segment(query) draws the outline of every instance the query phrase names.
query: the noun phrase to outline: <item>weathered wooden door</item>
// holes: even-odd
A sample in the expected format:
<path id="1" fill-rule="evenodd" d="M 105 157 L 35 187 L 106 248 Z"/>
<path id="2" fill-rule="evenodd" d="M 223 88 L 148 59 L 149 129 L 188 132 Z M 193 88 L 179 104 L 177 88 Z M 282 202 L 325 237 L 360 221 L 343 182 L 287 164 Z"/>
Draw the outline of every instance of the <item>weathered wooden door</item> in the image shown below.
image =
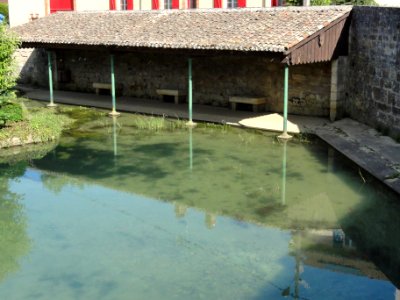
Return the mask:
<path id="1" fill-rule="evenodd" d="M 57 12 L 58 11 L 69 11 L 74 10 L 74 7 L 73 0 L 50 0 L 50 12 L 53 13 Z"/>

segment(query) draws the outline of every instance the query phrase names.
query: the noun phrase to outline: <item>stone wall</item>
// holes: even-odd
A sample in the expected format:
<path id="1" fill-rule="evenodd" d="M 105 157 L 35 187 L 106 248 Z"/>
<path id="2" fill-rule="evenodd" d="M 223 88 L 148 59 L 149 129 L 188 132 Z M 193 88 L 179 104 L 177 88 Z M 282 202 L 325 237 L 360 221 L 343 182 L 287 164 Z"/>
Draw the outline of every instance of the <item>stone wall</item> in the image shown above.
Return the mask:
<path id="1" fill-rule="evenodd" d="M 24 49 L 19 49 L 15 52 L 15 56 L 17 67 L 17 72 L 19 77 L 18 82 L 25 84 L 30 84 L 36 86 L 48 87 L 47 58 L 47 54 L 43 49 L 22 48 Z"/>
<path id="2" fill-rule="evenodd" d="M 217 106 L 228 106 L 228 99 L 229 95 L 246 96 L 266 96 L 269 100 L 265 110 L 275 112 L 282 112 L 283 90 L 283 66 L 278 63 L 274 63 L 269 59 L 258 56 L 225 55 L 216 57 L 197 57 L 193 59 L 193 102 Z M 183 55 L 151 53 L 116 53 L 115 58 L 115 73 L 117 85 L 121 95 L 152 99 L 161 99 L 156 93 L 156 89 L 164 88 L 179 89 L 187 89 L 187 57 Z M 329 108 L 331 81 L 330 75 L 331 67 L 330 63 L 316 64 L 290 67 L 289 98 L 289 113 L 296 114 L 322 116 L 329 116 Z M 110 57 L 108 52 L 75 50 L 58 50 L 54 57 L 55 80 L 58 84 L 58 89 L 93 93 L 92 82 L 110 82 Z"/>
<path id="3" fill-rule="evenodd" d="M 353 7 L 350 35 L 349 64 L 347 79 L 347 95 L 345 105 L 346 113 L 352 118 L 372 126 L 383 132 L 396 138 L 400 138 L 400 18 L 400 8 L 366 7 Z"/>

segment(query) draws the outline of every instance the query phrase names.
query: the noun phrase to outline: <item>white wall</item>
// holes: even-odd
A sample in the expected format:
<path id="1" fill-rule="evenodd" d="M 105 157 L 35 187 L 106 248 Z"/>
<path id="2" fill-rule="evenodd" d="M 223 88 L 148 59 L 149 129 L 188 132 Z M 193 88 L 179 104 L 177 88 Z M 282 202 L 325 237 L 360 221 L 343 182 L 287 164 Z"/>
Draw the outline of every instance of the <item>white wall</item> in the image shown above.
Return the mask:
<path id="1" fill-rule="evenodd" d="M 213 8 L 214 6 L 214 0 L 199 0 L 199 8 Z"/>
<path id="2" fill-rule="evenodd" d="M 247 0 L 246 2 L 246 6 L 250 8 L 253 7 L 254 7 L 258 8 L 263 7 L 263 0 Z M 270 7 L 271 5 L 271 0 L 265 0 L 265 7 Z"/>
<path id="3" fill-rule="evenodd" d="M 45 0 L 8 0 L 9 8 L 9 18 L 11 27 L 20 25 L 29 22 L 31 18 L 31 14 L 38 14 L 39 18 L 45 16 Z"/>
<path id="4" fill-rule="evenodd" d="M 92 10 L 109 10 L 109 0 L 75 0 L 75 10 L 79 11 Z M 117 9 L 118 7 L 120 2 L 121 1 L 117 0 Z"/>

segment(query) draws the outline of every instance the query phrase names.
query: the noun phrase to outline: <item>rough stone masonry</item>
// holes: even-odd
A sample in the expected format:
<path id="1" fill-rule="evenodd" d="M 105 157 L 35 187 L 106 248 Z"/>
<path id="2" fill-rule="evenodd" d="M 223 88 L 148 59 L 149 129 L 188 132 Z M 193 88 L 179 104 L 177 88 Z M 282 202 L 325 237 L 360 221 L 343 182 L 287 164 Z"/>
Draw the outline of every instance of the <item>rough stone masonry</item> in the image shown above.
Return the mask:
<path id="1" fill-rule="evenodd" d="M 368 7 L 353 7 L 350 34 L 350 47 L 348 65 L 345 107 L 346 113 L 352 118 L 374 127 L 383 133 L 388 134 L 398 140 L 400 139 L 400 8 Z"/>

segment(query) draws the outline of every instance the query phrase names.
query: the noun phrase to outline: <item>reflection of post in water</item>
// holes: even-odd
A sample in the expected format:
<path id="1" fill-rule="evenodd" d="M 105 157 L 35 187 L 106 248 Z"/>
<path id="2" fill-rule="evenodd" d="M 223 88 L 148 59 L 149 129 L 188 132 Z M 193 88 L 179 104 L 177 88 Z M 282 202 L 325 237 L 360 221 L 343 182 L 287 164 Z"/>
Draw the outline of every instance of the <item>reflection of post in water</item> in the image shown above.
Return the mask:
<path id="1" fill-rule="evenodd" d="M 184 204 L 177 202 L 175 202 L 174 206 L 175 210 L 174 208 L 176 218 L 181 219 L 179 218 L 183 218 L 186 214 L 187 210 L 187 206 Z"/>
<path id="2" fill-rule="evenodd" d="M 113 125 L 113 144 L 114 156 L 117 156 L 118 152 L 117 139 L 117 117 L 115 116 L 112 117 Z"/>
<path id="3" fill-rule="evenodd" d="M 208 229 L 213 229 L 216 225 L 216 215 L 211 213 L 209 213 L 207 212 L 205 216 L 205 223 Z"/>
<path id="4" fill-rule="evenodd" d="M 189 129 L 189 166 L 191 172 L 193 168 L 193 139 L 192 132 L 193 128 L 191 127 L 187 128 Z"/>
<path id="5" fill-rule="evenodd" d="M 283 149 L 282 168 L 282 179 L 281 198 L 281 203 L 282 205 L 286 205 L 286 172 L 287 148 L 287 141 L 289 140 L 282 140 L 283 145 Z"/>
<path id="6" fill-rule="evenodd" d="M 301 274 L 303 272 L 301 248 L 302 248 L 301 243 L 301 239 L 302 239 L 300 231 L 296 230 L 297 231 L 292 232 L 292 249 L 295 260 L 295 269 L 294 278 L 293 282 L 294 286 L 293 294 L 291 294 L 291 285 L 290 285 L 286 288 L 282 290 L 282 296 L 291 296 L 295 299 L 300 299 L 300 284 L 302 283 Z"/>

